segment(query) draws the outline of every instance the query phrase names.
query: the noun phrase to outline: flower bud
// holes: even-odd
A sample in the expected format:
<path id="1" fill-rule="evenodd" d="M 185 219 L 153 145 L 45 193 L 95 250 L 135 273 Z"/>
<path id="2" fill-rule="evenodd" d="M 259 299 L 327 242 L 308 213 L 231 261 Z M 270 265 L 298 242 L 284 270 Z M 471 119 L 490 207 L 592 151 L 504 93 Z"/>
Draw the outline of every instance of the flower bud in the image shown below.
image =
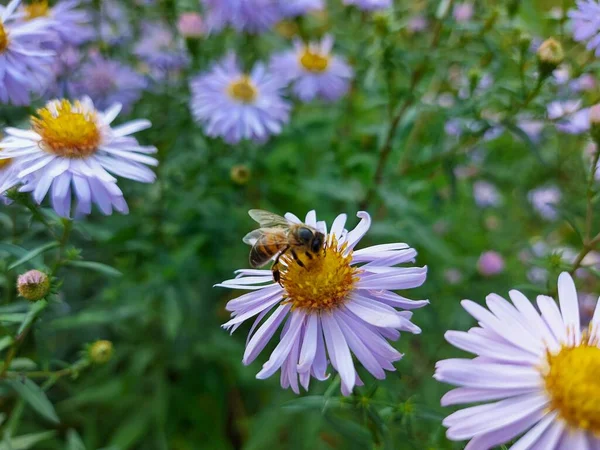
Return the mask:
<path id="1" fill-rule="evenodd" d="M 193 12 L 187 12 L 180 15 L 178 19 L 177 26 L 179 32 L 183 37 L 188 38 L 201 38 L 204 34 L 204 26 L 202 18 L 200 14 Z"/>
<path id="2" fill-rule="evenodd" d="M 33 302 L 44 299 L 50 291 L 51 283 L 48 275 L 38 270 L 31 270 L 19 276 L 17 282 L 17 290 L 22 297 Z"/>
<path id="3" fill-rule="evenodd" d="M 561 43 L 553 38 L 549 38 L 543 42 L 537 50 L 538 64 L 541 78 L 545 78 L 551 74 L 564 60 L 564 51 Z"/>
<path id="4" fill-rule="evenodd" d="M 505 265 L 504 260 L 500 254 L 494 251 L 487 251 L 480 255 L 477 266 L 480 274 L 487 277 L 496 275 L 503 272 Z"/>
<path id="5" fill-rule="evenodd" d="M 230 175 L 231 180 L 236 184 L 243 185 L 247 184 L 251 177 L 251 171 L 249 167 L 245 165 L 236 165 L 231 168 Z"/>
<path id="6" fill-rule="evenodd" d="M 596 104 L 589 109 L 589 113 L 590 133 L 593 140 L 598 144 L 600 143 L 600 104 Z"/>
<path id="7" fill-rule="evenodd" d="M 103 364 L 107 363 L 111 359 L 113 352 L 113 345 L 111 341 L 105 340 L 98 340 L 89 346 L 88 350 L 88 354 L 90 361 L 96 364 Z"/>
<path id="8" fill-rule="evenodd" d="M 275 31 L 281 36 L 287 39 L 291 39 L 295 37 L 299 32 L 299 28 L 296 22 L 289 20 L 283 20 L 276 24 Z"/>

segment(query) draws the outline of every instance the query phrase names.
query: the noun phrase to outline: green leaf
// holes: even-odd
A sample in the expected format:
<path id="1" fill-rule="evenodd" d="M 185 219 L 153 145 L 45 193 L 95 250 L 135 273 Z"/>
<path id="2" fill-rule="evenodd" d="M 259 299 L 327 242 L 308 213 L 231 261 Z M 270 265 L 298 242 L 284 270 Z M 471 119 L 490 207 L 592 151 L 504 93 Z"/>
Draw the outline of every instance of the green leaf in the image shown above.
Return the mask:
<path id="1" fill-rule="evenodd" d="M 67 434 L 67 446 L 66 450 L 87 450 L 77 431 L 70 429 Z"/>
<path id="2" fill-rule="evenodd" d="M 330 398 L 322 396 L 306 396 L 291 400 L 283 404 L 281 407 L 289 411 L 323 410 L 331 407 L 335 408 L 339 408 L 344 406 L 338 397 L 332 397 Z"/>
<path id="3" fill-rule="evenodd" d="M 68 261 L 66 264 L 75 267 L 82 268 L 92 270 L 101 273 L 105 275 L 114 277 L 118 277 L 122 276 L 122 273 L 116 269 L 112 267 L 102 263 L 89 261 Z"/>
<path id="4" fill-rule="evenodd" d="M 27 317 L 27 313 L 8 313 L 6 314 L 0 314 L 0 322 L 16 323 L 20 323 Z"/>
<path id="5" fill-rule="evenodd" d="M 21 398 L 39 414 L 48 420 L 55 423 L 59 423 L 60 421 L 52 404 L 48 399 L 44 391 L 36 384 L 28 378 L 16 380 L 6 380 L 5 382 L 14 389 Z"/>
<path id="6" fill-rule="evenodd" d="M 47 251 L 57 247 L 60 245 L 58 242 L 51 242 L 32 250 L 28 252 L 18 260 L 9 266 L 8 269 L 11 270 L 29 261 L 39 255 Z"/>
<path id="7" fill-rule="evenodd" d="M 51 438 L 55 436 L 56 431 L 48 431 L 24 435 L 13 438 L 7 443 L 7 442 L 0 443 L 0 450 L 27 450 L 33 448 L 38 443 L 46 440 Z"/>
<path id="8" fill-rule="evenodd" d="M 32 324 L 42 310 L 43 310 L 48 306 L 48 302 L 45 300 L 41 300 L 34 303 L 33 304 L 19 328 L 17 334 L 21 334 L 26 328 Z"/>
<path id="9" fill-rule="evenodd" d="M 110 444 L 124 450 L 132 448 L 146 435 L 150 426 L 150 413 L 152 412 L 152 408 L 146 408 L 142 407 L 137 415 L 132 416 L 122 424 L 112 437 Z"/>
<path id="10" fill-rule="evenodd" d="M 13 342 L 13 338 L 10 336 L 5 336 L 2 338 L 0 338 L 0 351 L 4 350 L 5 349 L 10 346 Z"/>

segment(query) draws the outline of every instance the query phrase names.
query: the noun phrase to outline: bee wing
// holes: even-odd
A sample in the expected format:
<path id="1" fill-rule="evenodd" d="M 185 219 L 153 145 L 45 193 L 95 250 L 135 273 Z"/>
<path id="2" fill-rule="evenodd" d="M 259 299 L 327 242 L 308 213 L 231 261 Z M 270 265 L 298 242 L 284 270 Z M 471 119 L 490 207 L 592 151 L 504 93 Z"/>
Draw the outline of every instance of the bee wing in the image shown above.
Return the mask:
<path id="1" fill-rule="evenodd" d="M 245 235 L 244 239 L 243 237 L 243 242 L 249 245 L 254 246 L 254 245 L 257 241 L 264 233 L 259 229 L 252 231 Z"/>
<path id="2" fill-rule="evenodd" d="M 261 267 L 266 264 L 282 250 L 288 246 L 288 240 L 286 236 L 286 232 L 280 228 L 262 228 L 247 234 L 244 238 L 245 243 L 252 245 L 249 258 L 250 265 L 255 268 Z M 268 239 L 260 239 L 266 236 Z"/>
<path id="3" fill-rule="evenodd" d="M 253 209 L 248 212 L 251 218 L 257 222 L 263 228 L 289 228 L 290 224 L 285 218 L 276 214 L 263 210 Z"/>

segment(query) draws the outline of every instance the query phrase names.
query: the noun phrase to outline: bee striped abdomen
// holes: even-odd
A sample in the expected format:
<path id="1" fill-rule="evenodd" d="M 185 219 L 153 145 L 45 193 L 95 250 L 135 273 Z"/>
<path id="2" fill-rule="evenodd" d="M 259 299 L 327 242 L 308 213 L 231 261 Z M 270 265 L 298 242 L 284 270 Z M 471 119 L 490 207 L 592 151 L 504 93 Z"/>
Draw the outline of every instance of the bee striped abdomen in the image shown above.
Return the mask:
<path id="1" fill-rule="evenodd" d="M 262 267 L 279 252 L 286 247 L 281 245 L 283 241 L 280 236 L 273 234 L 264 234 L 258 238 L 251 251 L 250 256 L 250 263 L 252 267 Z"/>

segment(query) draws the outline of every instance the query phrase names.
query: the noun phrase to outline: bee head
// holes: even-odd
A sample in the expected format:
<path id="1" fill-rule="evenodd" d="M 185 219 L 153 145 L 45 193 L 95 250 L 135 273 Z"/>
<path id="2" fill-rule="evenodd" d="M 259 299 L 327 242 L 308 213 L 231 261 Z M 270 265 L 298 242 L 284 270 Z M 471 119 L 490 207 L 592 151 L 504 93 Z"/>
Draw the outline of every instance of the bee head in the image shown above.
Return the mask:
<path id="1" fill-rule="evenodd" d="M 309 244 L 313 238 L 314 234 L 312 230 L 306 227 L 303 227 L 299 228 L 296 235 L 299 240 L 304 244 Z"/>
<path id="2" fill-rule="evenodd" d="M 315 232 L 317 233 L 314 233 L 314 238 L 311 244 L 311 249 L 313 253 L 317 253 L 322 249 L 324 241 L 324 237 L 323 233 L 319 232 Z"/>

